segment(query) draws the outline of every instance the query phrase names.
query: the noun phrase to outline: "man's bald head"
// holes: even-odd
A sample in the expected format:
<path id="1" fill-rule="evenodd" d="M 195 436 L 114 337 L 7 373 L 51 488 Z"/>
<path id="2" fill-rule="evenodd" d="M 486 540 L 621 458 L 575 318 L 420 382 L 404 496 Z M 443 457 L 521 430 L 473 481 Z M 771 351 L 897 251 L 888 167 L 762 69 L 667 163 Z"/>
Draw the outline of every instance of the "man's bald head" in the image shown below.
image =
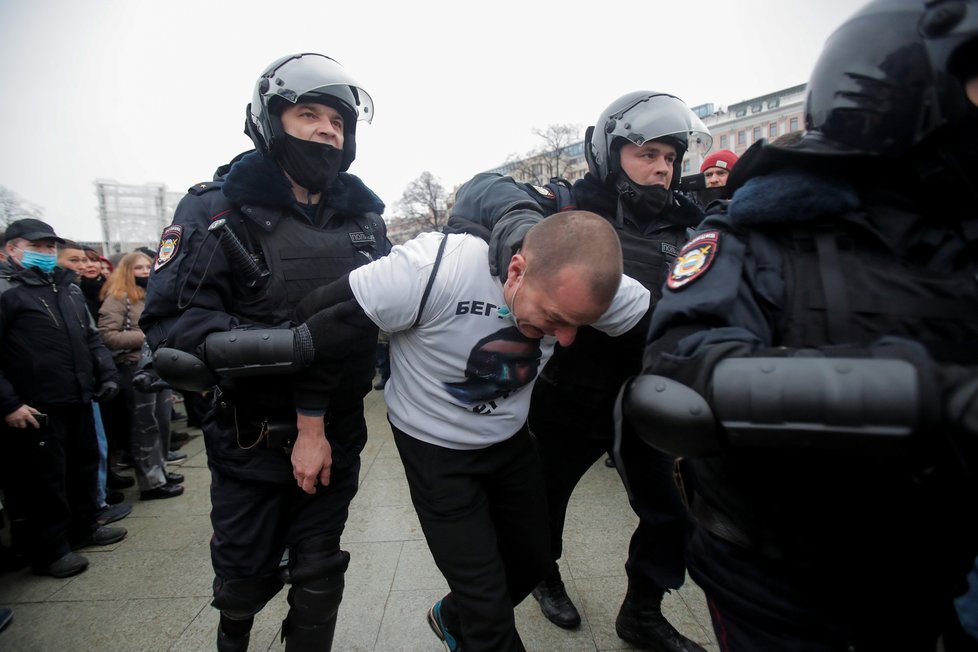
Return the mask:
<path id="1" fill-rule="evenodd" d="M 596 303 L 608 304 L 616 293 L 623 273 L 621 248 L 617 234 L 609 222 L 597 214 L 586 211 L 569 211 L 552 215 L 532 227 L 526 235 L 520 252 L 526 259 L 527 267 L 538 281 L 557 278 L 565 268 L 579 268 L 586 271 L 584 277 Z"/>

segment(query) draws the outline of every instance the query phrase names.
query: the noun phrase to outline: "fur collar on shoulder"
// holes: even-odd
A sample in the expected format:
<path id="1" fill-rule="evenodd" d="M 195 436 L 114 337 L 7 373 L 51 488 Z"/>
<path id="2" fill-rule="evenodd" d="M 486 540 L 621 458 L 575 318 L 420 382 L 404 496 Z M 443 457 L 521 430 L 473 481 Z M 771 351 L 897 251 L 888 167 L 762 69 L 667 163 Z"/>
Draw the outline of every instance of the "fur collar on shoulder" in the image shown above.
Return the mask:
<path id="1" fill-rule="evenodd" d="M 255 150 L 235 161 L 224 179 L 222 192 L 229 200 L 238 205 L 248 204 L 280 208 L 291 208 L 297 204 L 290 183 L 279 163 Z M 341 172 L 326 194 L 324 201 L 327 206 L 345 214 L 382 213 L 385 205 L 357 176 Z"/>
<path id="2" fill-rule="evenodd" d="M 856 209 L 861 204 L 856 189 L 843 179 L 816 175 L 797 169 L 789 168 L 751 179 L 736 191 L 727 208 L 728 218 L 734 226 L 746 226 L 771 223 L 798 222 L 808 221 L 825 214 L 836 214 Z"/>

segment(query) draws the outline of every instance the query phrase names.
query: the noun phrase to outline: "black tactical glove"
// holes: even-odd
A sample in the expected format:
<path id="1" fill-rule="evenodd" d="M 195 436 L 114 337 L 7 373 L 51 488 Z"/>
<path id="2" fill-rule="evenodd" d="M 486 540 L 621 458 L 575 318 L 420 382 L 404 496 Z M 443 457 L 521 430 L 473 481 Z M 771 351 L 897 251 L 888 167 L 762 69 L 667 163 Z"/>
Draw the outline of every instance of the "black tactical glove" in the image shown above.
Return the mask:
<path id="1" fill-rule="evenodd" d="M 170 388 L 170 385 L 161 379 L 156 373 L 149 369 L 143 369 L 138 371 L 134 374 L 132 382 L 135 389 L 144 393 L 154 393 Z"/>
<path id="2" fill-rule="evenodd" d="M 119 384 L 115 381 L 106 381 L 101 384 L 96 393 L 95 400 L 100 403 L 104 403 L 110 401 L 118 395 L 119 391 Z"/>
<path id="3" fill-rule="evenodd" d="M 501 218 L 493 228 L 492 235 L 489 242 L 489 265 L 491 274 L 505 281 L 507 277 L 509 264 L 513 256 L 521 249 L 525 235 L 530 228 L 543 219 L 540 213 L 530 210 L 516 210 Z"/>

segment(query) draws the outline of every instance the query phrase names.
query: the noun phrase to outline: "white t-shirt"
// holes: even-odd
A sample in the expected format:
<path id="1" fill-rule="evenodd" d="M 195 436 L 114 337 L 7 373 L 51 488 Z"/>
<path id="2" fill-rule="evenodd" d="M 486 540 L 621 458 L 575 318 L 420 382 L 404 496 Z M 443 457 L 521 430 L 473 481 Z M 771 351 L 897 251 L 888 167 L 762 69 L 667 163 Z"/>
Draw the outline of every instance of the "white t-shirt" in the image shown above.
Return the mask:
<path id="1" fill-rule="evenodd" d="M 509 317 L 499 315 L 498 307 L 505 306 L 502 283 L 488 271 L 488 243 L 473 235 L 450 235 L 419 325 L 413 327 L 443 234 L 425 233 L 402 245 L 395 246 L 389 255 L 349 274 L 353 294 L 369 318 L 382 330 L 390 333 L 391 376 L 384 390 L 390 419 L 397 428 L 422 441 L 451 449 L 480 449 L 507 439 L 521 428 L 527 417 L 533 382 L 554 351 L 555 339 L 552 335 L 537 339 L 522 337 Z M 625 275 L 611 306 L 593 326 L 611 335 L 621 335 L 637 323 L 649 307 L 649 292 L 639 283 Z"/>

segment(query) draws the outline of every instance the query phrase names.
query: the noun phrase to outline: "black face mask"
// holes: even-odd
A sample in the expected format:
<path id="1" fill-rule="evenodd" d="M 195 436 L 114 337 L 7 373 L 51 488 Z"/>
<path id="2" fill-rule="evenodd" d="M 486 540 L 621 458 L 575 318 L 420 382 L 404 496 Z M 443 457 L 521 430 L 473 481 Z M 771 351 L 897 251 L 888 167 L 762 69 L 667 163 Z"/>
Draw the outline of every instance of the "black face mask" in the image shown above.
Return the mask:
<path id="1" fill-rule="evenodd" d="M 315 194 L 327 190 L 339 173 L 344 151 L 327 144 L 300 139 L 284 133 L 280 151 L 276 157 L 288 175 L 299 185 Z"/>
<path id="2" fill-rule="evenodd" d="M 137 286 L 141 288 L 146 289 L 148 285 L 149 277 L 135 277 L 135 282 Z"/>
<path id="3" fill-rule="evenodd" d="M 616 185 L 622 199 L 629 207 L 634 215 L 639 219 L 660 214 L 672 200 L 672 191 L 663 186 L 657 185 L 648 186 L 637 184 L 622 174 L 622 180 Z"/>

